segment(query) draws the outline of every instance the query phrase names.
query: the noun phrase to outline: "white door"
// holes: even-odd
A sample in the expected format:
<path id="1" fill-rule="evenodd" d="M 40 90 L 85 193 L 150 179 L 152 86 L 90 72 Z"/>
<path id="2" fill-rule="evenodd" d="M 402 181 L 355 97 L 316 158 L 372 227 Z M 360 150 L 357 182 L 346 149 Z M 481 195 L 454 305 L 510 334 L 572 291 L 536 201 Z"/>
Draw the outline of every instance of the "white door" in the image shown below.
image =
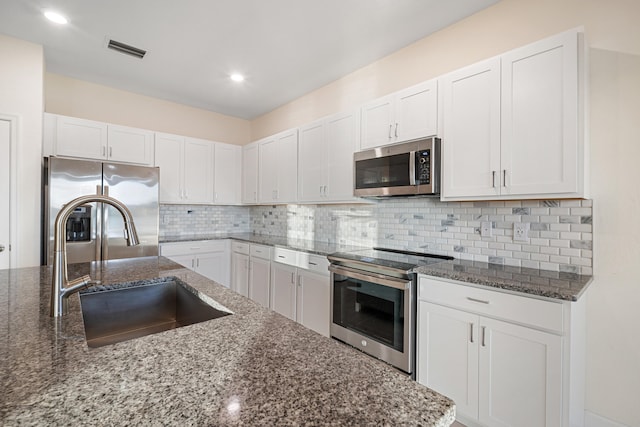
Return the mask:
<path id="1" fill-rule="evenodd" d="M 107 124 L 84 119 L 62 116 L 58 116 L 57 120 L 56 141 L 56 154 L 60 156 L 65 156 L 92 159 L 107 159 Z"/>
<path id="2" fill-rule="evenodd" d="M 210 252 L 212 253 L 199 254 L 196 259 L 196 271 L 206 277 L 226 287 L 229 287 L 228 268 L 229 270 L 229 260 L 225 252 Z"/>
<path id="3" fill-rule="evenodd" d="M 214 202 L 222 204 L 238 204 L 241 200 L 241 179 L 242 175 L 241 170 L 241 166 L 242 147 L 234 145 L 218 143 L 215 144 L 214 167 Z"/>
<path id="4" fill-rule="evenodd" d="M 437 87 L 437 80 L 431 80 L 399 92 L 396 96 L 396 121 L 393 132 L 393 136 L 397 142 L 410 140 L 429 136 L 433 136 L 437 134 L 437 108 L 438 104 Z"/>
<path id="5" fill-rule="evenodd" d="M 10 192 L 11 144 L 11 122 L 9 121 L 0 119 L 0 200 L 3 200 L 0 210 L 0 269 L 6 269 L 11 267 L 9 246 L 10 244 L 10 222 L 11 196 Z"/>
<path id="6" fill-rule="evenodd" d="M 183 176 L 182 171 L 184 138 L 180 136 L 174 135 L 155 133 L 155 166 L 159 167 L 159 199 L 161 203 L 182 202 L 182 194 Z"/>
<path id="7" fill-rule="evenodd" d="M 107 129 L 108 151 L 107 156 L 109 160 L 113 161 L 149 165 L 153 163 L 153 132 L 146 130 L 114 125 L 108 125 Z"/>
<path id="8" fill-rule="evenodd" d="M 297 307 L 296 320 L 303 325 L 325 336 L 329 337 L 330 319 L 330 280 L 329 276 L 324 275 L 302 270 L 299 273 L 297 295 Z"/>
<path id="9" fill-rule="evenodd" d="M 251 144 L 242 148 L 242 203 L 258 203 L 258 144 Z"/>
<path id="10" fill-rule="evenodd" d="M 358 117 L 355 113 L 347 113 L 330 117 L 326 122 L 326 139 L 328 164 L 327 167 L 327 180 L 326 199 L 334 201 L 347 201 L 353 199 L 354 162 L 353 156 L 359 136 L 358 126 L 359 122 Z"/>
<path id="11" fill-rule="evenodd" d="M 578 40 L 575 31 L 556 37 L 550 38 L 513 51 L 502 56 L 502 124 L 501 128 L 502 154 L 501 158 L 503 174 L 506 178 L 501 194 L 519 195 L 549 193 L 574 193 L 578 191 L 578 169 L 576 160 L 578 155 Z"/>
<path id="12" fill-rule="evenodd" d="M 482 424 L 494 426 L 545 427 L 562 426 L 562 337 L 491 319 L 481 318 L 480 330 L 479 371 L 479 420 Z"/>
<path id="13" fill-rule="evenodd" d="M 323 119 L 300 128 L 299 133 L 299 139 L 298 162 L 300 172 L 298 176 L 298 201 L 318 201 L 326 194 L 327 178 L 327 141 L 325 137 L 326 128 Z"/>
<path id="14" fill-rule="evenodd" d="M 471 418 L 476 419 L 478 415 L 478 343 L 480 339 L 478 335 L 479 316 L 461 311 L 426 302 L 420 300 L 418 310 L 417 337 L 417 381 L 426 386 L 456 401 L 456 411 Z"/>
<path id="15" fill-rule="evenodd" d="M 395 139 L 393 137 L 394 111 L 394 97 L 391 95 L 376 100 L 361 107 L 362 132 L 360 149 L 363 150 L 392 143 Z"/>
<path id="16" fill-rule="evenodd" d="M 268 260 L 253 257 L 250 259 L 249 298 L 269 309 L 270 285 L 270 261 Z"/>
<path id="17" fill-rule="evenodd" d="M 278 145 L 276 140 L 272 138 L 260 142 L 259 147 L 259 169 L 258 167 L 259 178 L 258 183 L 259 187 L 258 196 L 260 202 L 271 202 L 275 201 L 277 197 L 279 160 Z"/>
<path id="18" fill-rule="evenodd" d="M 185 138 L 184 151 L 184 178 L 183 203 L 211 203 L 213 200 L 213 143 L 208 141 L 189 138 Z"/>
<path id="19" fill-rule="evenodd" d="M 270 295 L 271 303 L 271 309 L 294 321 L 296 320 L 296 283 L 297 279 L 296 268 L 278 263 L 273 263 L 271 271 L 271 291 Z"/>
<path id="20" fill-rule="evenodd" d="M 484 61 L 446 75 L 443 79 L 444 100 L 443 137 L 442 149 L 443 153 L 443 178 L 442 195 L 443 199 L 451 197 L 496 196 L 500 194 L 500 58 L 495 58 L 490 60 Z"/>
<path id="21" fill-rule="evenodd" d="M 232 270 L 231 275 L 232 289 L 241 295 L 248 297 L 249 275 L 249 256 L 244 254 L 234 252 L 232 255 Z"/>
<path id="22" fill-rule="evenodd" d="M 282 133 L 278 137 L 278 160 L 276 164 L 278 169 L 277 200 L 279 203 L 286 202 L 295 202 L 297 199 L 297 182 L 298 170 L 297 166 L 298 158 L 298 133 L 296 129 Z"/>

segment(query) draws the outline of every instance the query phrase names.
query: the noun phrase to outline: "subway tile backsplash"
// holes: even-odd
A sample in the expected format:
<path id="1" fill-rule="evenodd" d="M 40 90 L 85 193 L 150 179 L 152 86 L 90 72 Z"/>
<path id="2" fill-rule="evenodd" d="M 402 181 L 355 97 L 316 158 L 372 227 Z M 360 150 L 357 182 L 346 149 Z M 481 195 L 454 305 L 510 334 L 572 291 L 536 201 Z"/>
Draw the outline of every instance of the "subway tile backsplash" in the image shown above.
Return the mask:
<path id="1" fill-rule="evenodd" d="M 288 236 L 325 242 L 368 246 L 377 246 L 450 255 L 458 258 L 507 265 L 592 275 L 592 200 L 497 201 L 484 202 L 444 202 L 431 198 L 394 198 L 373 201 L 369 204 L 319 205 L 285 205 L 240 207 L 161 205 L 161 235 L 225 232 L 251 232 L 264 235 Z M 513 241 L 513 223 L 529 223 L 528 241 Z M 487 237 L 480 236 L 480 225 L 484 220 L 492 223 L 492 235 Z"/>

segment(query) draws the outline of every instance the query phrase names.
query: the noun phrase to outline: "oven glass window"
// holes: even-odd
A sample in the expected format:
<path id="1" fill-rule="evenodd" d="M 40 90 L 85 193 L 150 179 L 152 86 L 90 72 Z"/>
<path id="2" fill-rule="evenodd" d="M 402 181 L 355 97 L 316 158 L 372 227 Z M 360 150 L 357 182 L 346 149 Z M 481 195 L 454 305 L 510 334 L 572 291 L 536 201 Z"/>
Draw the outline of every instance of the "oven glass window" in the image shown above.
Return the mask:
<path id="1" fill-rule="evenodd" d="M 356 171 L 355 184 L 356 188 L 360 189 L 386 187 L 409 186 L 410 184 L 409 169 L 410 155 L 406 153 L 367 160 L 358 160 L 355 167 Z"/>
<path id="2" fill-rule="evenodd" d="M 334 274 L 333 317 L 333 322 L 345 328 L 361 334 L 402 352 L 404 347 L 404 308 L 405 291 L 337 274 Z"/>

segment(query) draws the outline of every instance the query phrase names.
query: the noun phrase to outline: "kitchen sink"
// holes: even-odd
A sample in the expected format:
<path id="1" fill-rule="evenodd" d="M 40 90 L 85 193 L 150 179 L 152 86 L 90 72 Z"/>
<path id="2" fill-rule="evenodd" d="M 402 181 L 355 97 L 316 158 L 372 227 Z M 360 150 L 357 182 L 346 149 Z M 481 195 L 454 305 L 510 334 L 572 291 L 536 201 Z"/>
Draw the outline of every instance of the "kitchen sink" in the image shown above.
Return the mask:
<path id="1" fill-rule="evenodd" d="M 194 289 L 176 277 L 166 277 L 144 281 L 92 287 L 80 292 L 80 298 L 87 345 L 92 348 L 99 347 L 222 317 L 233 314 L 225 308 L 211 300 L 211 304 L 207 302 Z"/>

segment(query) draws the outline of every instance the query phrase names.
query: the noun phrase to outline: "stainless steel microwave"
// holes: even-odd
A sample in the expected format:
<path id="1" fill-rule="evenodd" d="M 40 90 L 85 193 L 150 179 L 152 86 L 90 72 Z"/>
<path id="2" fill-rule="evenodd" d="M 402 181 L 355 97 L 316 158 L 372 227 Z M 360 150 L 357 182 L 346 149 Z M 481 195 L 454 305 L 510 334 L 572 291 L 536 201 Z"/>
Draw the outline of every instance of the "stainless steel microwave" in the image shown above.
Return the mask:
<path id="1" fill-rule="evenodd" d="M 354 153 L 354 195 L 360 197 L 410 196 L 425 195 L 440 195 L 440 150 L 441 142 L 439 138 L 432 137 L 430 138 L 386 146 Z"/>

